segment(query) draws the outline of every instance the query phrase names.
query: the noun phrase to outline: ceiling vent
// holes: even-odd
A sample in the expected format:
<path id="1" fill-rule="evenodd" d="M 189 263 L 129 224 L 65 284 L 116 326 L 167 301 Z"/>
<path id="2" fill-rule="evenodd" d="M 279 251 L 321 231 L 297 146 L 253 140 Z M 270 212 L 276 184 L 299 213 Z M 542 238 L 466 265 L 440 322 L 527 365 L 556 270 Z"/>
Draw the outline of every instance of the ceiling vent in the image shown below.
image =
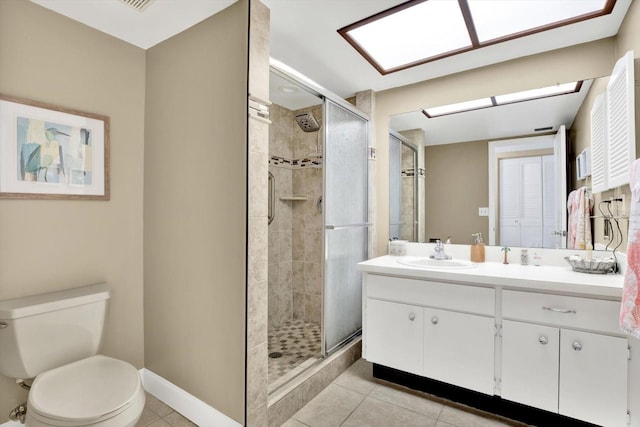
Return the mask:
<path id="1" fill-rule="evenodd" d="M 119 0 L 123 3 L 129 6 L 138 11 L 142 12 L 155 0 Z"/>

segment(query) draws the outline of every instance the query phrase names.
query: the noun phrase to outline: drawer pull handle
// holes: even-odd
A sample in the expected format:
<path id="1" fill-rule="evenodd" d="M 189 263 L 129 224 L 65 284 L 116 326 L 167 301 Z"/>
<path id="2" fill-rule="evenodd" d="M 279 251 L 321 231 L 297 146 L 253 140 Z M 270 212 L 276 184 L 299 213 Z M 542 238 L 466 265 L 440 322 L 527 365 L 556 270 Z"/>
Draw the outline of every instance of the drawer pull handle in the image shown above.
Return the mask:
<path id="1" fill-rule="evenodd" d="M 539 343 L 543 345 L 546 345 L 548 342 L 548 340 L 546 336 L 540 336 L 539 339 Z"/>
<path id="2" fill-rule="evenodd" d="M 414 321 L 415 319 L 415 315 L 414 313 L 410 313 L 409 315 L 409 319 L 410 321 Z"/>
<path id="3" fill-rule="evenodd" d="M 582 346 L 580 342 L 576 341 L 574 342 L 573 342 L 572 346 L 575 351 L 580 351 L 582 350 Z"/>
<path id="4" fill-rule="evenodd" d="M 432 316 L 431 323 L 435 325 L 438 324 L 438 320 L 439 321 L 437 316 L 434 316 L 433 318 Z"/>
<path id="5" fill-rule="evenodd" d="M 547 306 L 543 306 L 542 309 L 545 310 L 554 312 L 558 313 L 567 314 L 575 314 L 577 313 L 576 310 L 560 308 L 553 307 Z"/>

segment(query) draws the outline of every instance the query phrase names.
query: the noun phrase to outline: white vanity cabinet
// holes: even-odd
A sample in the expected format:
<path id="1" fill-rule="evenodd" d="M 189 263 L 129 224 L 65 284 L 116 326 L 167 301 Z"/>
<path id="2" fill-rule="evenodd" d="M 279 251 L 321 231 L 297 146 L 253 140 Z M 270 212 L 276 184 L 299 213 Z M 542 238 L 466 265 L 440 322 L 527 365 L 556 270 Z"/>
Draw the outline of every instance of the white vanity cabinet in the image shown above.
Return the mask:
<path id="1" fill-rule="evenodd" d="M 506 399 L 603 426 L 623 426 L 627 424 L 627 385 L 629 354 L 627 339 L 619 336 L 619 329 L 616 323 L 620 302 L 528 292 L 505 290 L 502 294 L 502 332 L 501 397 Z"/>
<path id="2" fill-rule="evenodd" d="M 365 358 L 371 362 L 488 394 L 494 394 L 494 377 L 495 289 L 375 275 L 368 274 L 366 278 L 366 291 L 364 295 L 364 310 Z"/>
<path id="3" fill-rule="evenodd" d="M 494 394 L 494 346 L 495 322 L 494 318 L 430 308 L 425 308 L 424 361 L 424 369 L 422 375 L 426 377 L 487 394 Z"/>
<path id="4" fill-rule="evenodd" d="M 423 308 L 410 305 L 372 299 L 367 302 L 367 319 L 366 328 L 370 331 L 367 342 L 367 352 L 369 361 L 422 376 L 423 362 Z"/>

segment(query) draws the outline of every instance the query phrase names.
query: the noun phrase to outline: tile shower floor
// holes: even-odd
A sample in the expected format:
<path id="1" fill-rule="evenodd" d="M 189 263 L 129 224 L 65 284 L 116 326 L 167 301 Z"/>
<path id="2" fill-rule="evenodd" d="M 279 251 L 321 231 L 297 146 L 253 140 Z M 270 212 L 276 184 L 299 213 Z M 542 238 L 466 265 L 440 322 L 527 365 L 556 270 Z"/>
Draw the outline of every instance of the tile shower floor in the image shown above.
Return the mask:
<path id="1" fill-rule="evenodd" d="M 439 427 L 528 427 L 524 424 L 486 413 L 427 394 L 418 392 L 384 381 L 372 377 L 372 364 L 361 358 L 355 363 L 288 420 L 282 427 Z"/>
<path id="2" fill-rule="evenodd" d="M 268 337 L 268 369 L 269 391 L 273 390 L 299 373 L 317 360 L 320 354 L 321 340 L 321 329 L 319 325 L 299 320 L 288 320 L 278 327 L 269 330 Z"/>

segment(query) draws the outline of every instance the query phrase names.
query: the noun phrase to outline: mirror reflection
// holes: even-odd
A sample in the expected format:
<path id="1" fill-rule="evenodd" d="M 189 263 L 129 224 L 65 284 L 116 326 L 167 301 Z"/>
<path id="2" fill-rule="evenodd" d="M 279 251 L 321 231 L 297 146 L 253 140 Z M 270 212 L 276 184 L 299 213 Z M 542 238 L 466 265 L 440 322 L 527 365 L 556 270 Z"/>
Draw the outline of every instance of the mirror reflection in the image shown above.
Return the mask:
<path id="1" fill-rule="evenodd" d="M 389 149 L 390 197 L 389 201 L 390 239 L 397 240 L 419 241 L 418 228 L 419 224 L 418 215 L 418 178 L 420 174 L 418 167 L 418 149 L 407 138 L 395 132 L 391 132 L 389 136 Z"/>
<path id="2" fill-rule="evenodd" d="M 601 84 L 593 84 L 594 80 L 585 80 L 577 92 L 429 118 L 421 110 L 390 116 L 390 225 L 390 236 L 415 241 L 446 240 L 450 238 L 452 243 L 469 244 L 473 233 L 481 232 L 487 243 L 493 245 L 556 248 L 567 248 L 567 195 L 574 189 L 591 184 L 588 176 L 577 181 L 575 166 L 576 156 L 589 145 L 588 119 L 590 108 L 590 88 L 602 88 Z M 404 146 L 401 139 L 393 144 L 394 134 L 409 141 L 418 140 L 416 152 L 424 161 L 424 196 L 416 195 L 418 210 L 405 200 L 402 171 L 398 166 L 400 147 Z"/>

